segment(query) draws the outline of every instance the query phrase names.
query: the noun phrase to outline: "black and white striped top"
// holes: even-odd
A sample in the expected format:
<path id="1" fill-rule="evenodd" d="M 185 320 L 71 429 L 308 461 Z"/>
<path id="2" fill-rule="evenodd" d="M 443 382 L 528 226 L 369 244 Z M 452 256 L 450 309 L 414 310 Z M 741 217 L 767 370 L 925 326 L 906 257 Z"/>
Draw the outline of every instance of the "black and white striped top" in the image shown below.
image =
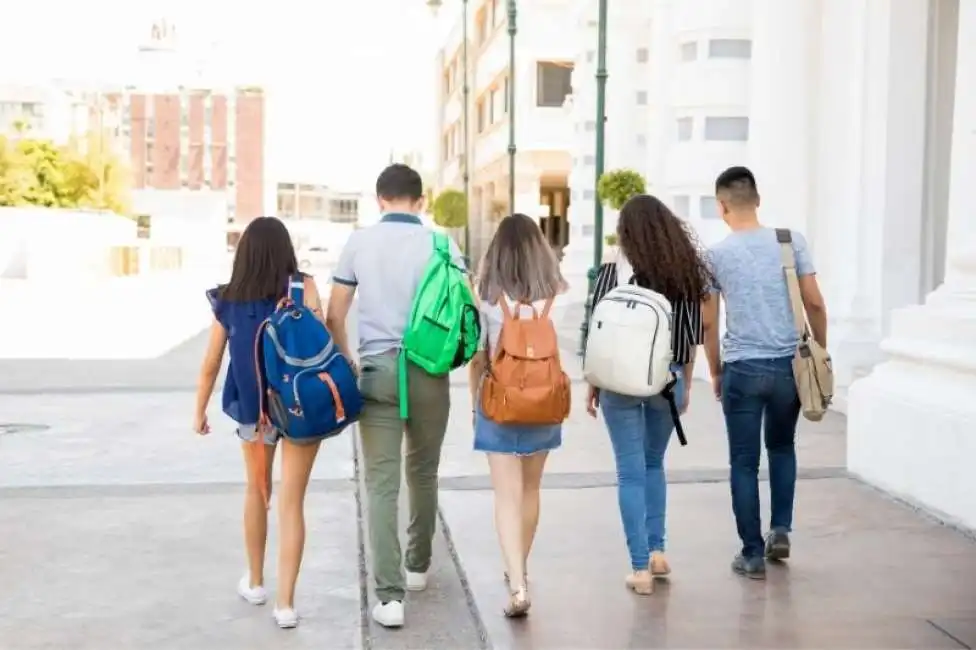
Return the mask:
<path id="1" fill-rule="evenodd" d="M 683 365 L 691 361 L 696 347 L 704 342 L 704 333 L 701 300 L 688 301 L 672 302 L 673 318 L 672 343 L 673 359 L 675 363 Z M 618 285 L 617 266 L 613 261 L 602 265 L 599 271 L 595 284 L 593 298 L 594 306 Z M 653 290 L 653 286 L 646 287 Z"/>

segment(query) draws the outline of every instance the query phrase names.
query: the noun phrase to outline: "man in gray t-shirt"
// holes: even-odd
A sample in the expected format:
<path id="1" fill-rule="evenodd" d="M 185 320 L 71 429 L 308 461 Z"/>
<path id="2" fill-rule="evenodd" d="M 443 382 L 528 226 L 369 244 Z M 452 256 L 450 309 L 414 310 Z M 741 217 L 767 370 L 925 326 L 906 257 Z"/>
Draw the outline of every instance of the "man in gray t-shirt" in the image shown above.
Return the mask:
<path id="1" fill-rule="evenodd" d="M 404 598 L 406 590 L 417 591 L 425 589 L 436 523 L 439 461 L 449 415 L 449 376 L 432 376 L 411 363 L 407 364 L 409 419 L 400 420 L 398 355 L 415 296 L 434 249 L 433 233 L 418 216 L 425 203 L 421 176 L 407 165 L 395 164 L 382 171 L 375 190 L 384 216 L 378 224 L 354 232 L 346 243 L 334 271 L 327 323 L 342 352 L 351 358 L 352 350 L 345 321 L 358 291 L 358 345 L 360 369 L 360 387 L 365 403 L 359 423 L 368 505 L 368 523 L 377 602 L 372 611 L 373 619 L 387 628 L 404 625 Z M 402 556 L 398 533 L 398 499 L 403 465 L 410 494 L 410 507 L 407 550 Z M 459 267 L 465 266 L 460 252 L 452 240 L 452 254 Z M 401 449 L 406 437 L 406 455 Z"/>
<path id="2" fill-rule="evenodd" d="M 709 251 L 714 282 L 705 313 L 705 346 L 715 394 L 722 403 L 730 449 L 732 502 L 742 549 L 731 565 L 736 572 L 756 579 L 765 577 L 765 559 L 781 560 L 789 557 L 796 475 L 795 434 L 800 405 L 791 368 L 798 340 L 776 232 L 758 222 L 759 196 L 754 175 L 745 167 L 733 167 L 722 173 L 716 182 L 716 197 L 725 220 L 732 232 Z M 801 294 L 813 337 L 826 348 L 826 312 L 805 238 L 800 232 L 792 231 L 792 242 Z M 764 424 L 770 478 L 771 504 L 770 533 L 762 539 L 758 476 Z M 726 332 L 720 352 L 718 325 L 719 302 L 725 300 Z"/>

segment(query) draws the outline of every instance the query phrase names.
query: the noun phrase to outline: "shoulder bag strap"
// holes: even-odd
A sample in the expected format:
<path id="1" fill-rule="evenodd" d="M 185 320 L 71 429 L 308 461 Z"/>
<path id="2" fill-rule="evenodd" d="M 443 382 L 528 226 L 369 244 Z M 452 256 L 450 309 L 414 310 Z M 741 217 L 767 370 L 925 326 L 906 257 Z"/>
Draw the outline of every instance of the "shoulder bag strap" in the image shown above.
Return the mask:
<path id="1" fill-rule="evenodd" d="M 807 336 L 807 328 L 802 298 L 800 291 L 795 259 L 795 255 L 792 244 L 792 237 L 790 229 L 776 229 L 776 234 L 781 254 L 781 262 L 786 282 L 798 338 L 802 340 Z"/>

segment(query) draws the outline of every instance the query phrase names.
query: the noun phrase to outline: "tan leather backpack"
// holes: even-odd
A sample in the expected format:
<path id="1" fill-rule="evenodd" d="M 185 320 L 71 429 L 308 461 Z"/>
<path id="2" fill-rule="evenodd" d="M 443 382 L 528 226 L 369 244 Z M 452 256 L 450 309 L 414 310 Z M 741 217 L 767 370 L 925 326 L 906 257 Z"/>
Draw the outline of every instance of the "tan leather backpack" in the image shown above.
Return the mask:
<path id="1" fill-rule="evenodd" d="M 553 301 L 547 300 L 540 315 L 535 307 L 527 303 L 516 303 L 514 316 L 505 298 L 501 297 L 499 302 L 504 318 L 497 346 L 481 387 L 481 410 L 489 420 L 502 424 L 520 424 L 537 425 L 561 423 L 569 416 L 571 398 L 570 382 L 561 365 L 556 330 L 548 315 Z M 522 318 L 519 304 L 525 304 L 532 308 L 532 318 Z"/>

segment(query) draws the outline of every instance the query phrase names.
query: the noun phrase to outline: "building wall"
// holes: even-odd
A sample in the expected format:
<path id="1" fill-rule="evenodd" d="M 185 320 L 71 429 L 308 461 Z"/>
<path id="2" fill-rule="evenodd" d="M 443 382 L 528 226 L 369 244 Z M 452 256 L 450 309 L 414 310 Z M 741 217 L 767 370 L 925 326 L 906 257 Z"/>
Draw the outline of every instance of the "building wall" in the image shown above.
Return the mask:
<path id="1" fill-rule="evenodd" d="M 242 90 L 229 94 L 204 90 L 193 90 L 180 93 L 131 93 L 121 98 L 127 107 L 128 118 L 122 128 L 129 134 L 129 150 L 136 189 L 151 189 L 230 190 L 229 212 L 236 220 L 246 222 L 264 213 L 265 173 L 265 98 L 260 91 Z"/>

